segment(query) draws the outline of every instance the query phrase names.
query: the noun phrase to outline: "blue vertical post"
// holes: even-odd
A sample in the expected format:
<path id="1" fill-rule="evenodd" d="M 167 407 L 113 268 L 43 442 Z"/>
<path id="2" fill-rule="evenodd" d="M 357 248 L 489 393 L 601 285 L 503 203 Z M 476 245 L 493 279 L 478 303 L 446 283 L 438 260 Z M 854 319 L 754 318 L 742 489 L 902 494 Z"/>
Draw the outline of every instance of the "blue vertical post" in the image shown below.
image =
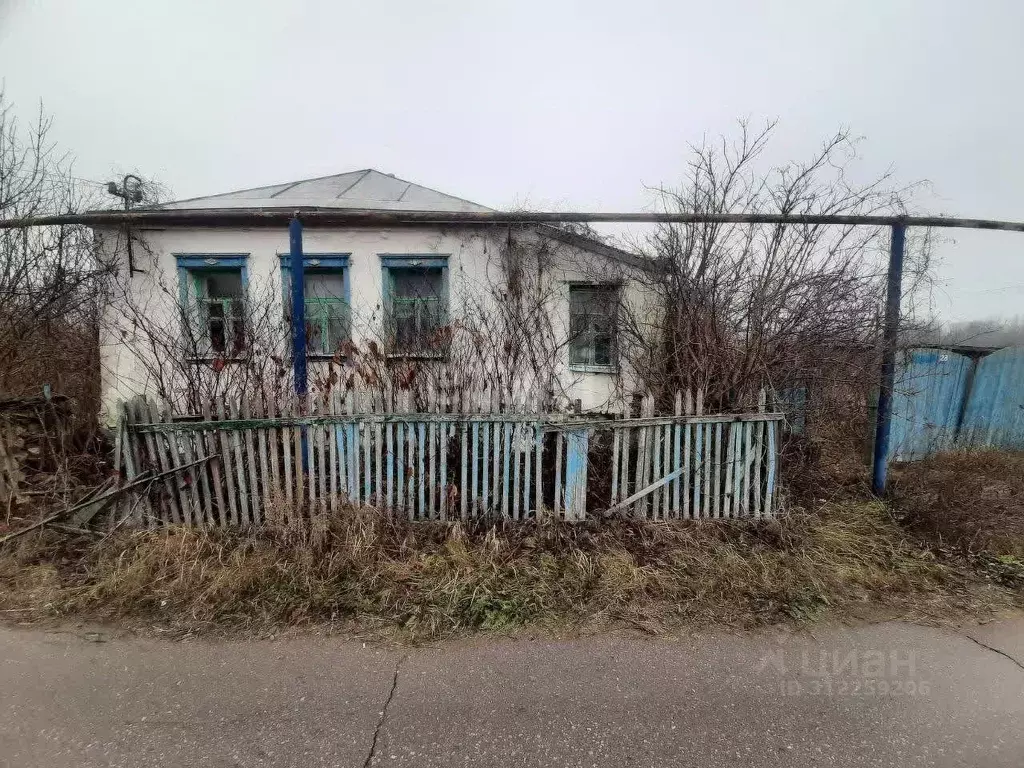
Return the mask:
<path id="1" fill-rule="evenodd" d="M 895 381 L 895 369 L 899 324 L 906 228 L 905 224 L 897 223 L 892 225 L 883 334 L 883 350 L 873 458 L 872 489 L 875 494 L 882 495 L 886 490 L 889 456 L 893 392 Z"/>
<path id="2" fill-rule="evenodd" d="M 302 240 L 303 228 L 297 214 L 290 221 L 289 231 L 292 319 L 292 348 L 294 390 L 304 414 L 306 402 L 307 382 L 306 329 L 304 299 L 304 260 Z M 306 427 L 301 428 L 302 461 L 304 469 L 308 472 L 308 448 Z"/>

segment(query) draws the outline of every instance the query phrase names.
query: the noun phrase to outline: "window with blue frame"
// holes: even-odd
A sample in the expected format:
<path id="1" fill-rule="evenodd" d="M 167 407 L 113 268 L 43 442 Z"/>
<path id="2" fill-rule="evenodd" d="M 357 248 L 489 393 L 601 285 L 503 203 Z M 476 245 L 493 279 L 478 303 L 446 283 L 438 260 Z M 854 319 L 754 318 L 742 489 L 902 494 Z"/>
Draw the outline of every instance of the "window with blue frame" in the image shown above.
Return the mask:
<path id="1" fill-rule="evenodd" d="M 247 277 L 247 254 L 214 255 L 200 254 L 176 254 L 179 277 L 179 291 L 182 314 L 192 354 L 199 358 L 216 357 L 240 357 L 246 351 L 245 300 Z"/>
<path id="2" fill-rule="evenodd" d="M 351 311 L 347 254 L 308 254 L 304 255 L 304 294 L 307 354 L 313 357 L 331 357 L 337 352 L 341 345 L 351 337 Z M 281 261 L 284 291 L 284 300 L 287 322 L 292 323 L 290 256 L 282 255 Z"/>
<path id="3" fill-rule="evenodd" d="M 384 293 L 390 352 L 398 355 L 433 356 L 444 354 L 447 344 L 448 302 L 448 267 L 447 256 L 429 255 L 388 255 L 381 255 L 382 262 Z"/>

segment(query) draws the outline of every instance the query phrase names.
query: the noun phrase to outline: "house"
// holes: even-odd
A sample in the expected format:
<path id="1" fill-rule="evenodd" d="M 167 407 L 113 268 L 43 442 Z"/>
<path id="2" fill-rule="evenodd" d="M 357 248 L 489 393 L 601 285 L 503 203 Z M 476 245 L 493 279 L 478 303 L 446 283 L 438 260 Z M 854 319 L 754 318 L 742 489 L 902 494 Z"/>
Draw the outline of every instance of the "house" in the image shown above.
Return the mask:
<path id="1" fill-rule="evenodd" d="M 584 234 L 555 226 L 403 223 L 399 218 L 393 225 L 305 226 L 303 236 L 306 337 L 311 390 L 355 374 L 378 381 L 383 370 L 402 370 L 403 381 L 430 376 L 442 385 L 469 385 L 512 394 L 544 389 L 562 403 L 597 411 L 621 409 L 633 384 L 620 339 L 621 308 L 629 306 L 632 317 L 644 317 L 644 259 Z M 114 268 L 117 285 L 102 322 L 102 399 L 105 418 L 113 418 L 118 402 L 140 394 L 171 402 L 176 411 L 195 412 L 202 398 L 234 386 L 249 390 L 287 386 L 290 368 L 289 234 L 286 228 L 235 218 L 216 224 L 183 216 L 181 223 L 96 227 L 100 255 Z M 335 210 L 406 212 L 479 212 L 489 208 L 370 169 L 163 204 L 159 209 L 183 212 L 243 212 Z"/>

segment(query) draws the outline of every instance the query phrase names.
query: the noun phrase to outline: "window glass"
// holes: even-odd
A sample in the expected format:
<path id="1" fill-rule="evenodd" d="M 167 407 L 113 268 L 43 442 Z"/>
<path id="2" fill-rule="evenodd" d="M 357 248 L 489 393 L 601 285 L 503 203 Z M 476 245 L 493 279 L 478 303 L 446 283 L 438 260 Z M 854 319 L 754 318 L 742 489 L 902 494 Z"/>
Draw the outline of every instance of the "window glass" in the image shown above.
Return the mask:
<path id="1" fill-rule="evenodd" d="M 429 353 L 437 348 L 439 341 L 439 330 L 446 325 L 447 310 L 444 292 L 444 272 L 442 268 L 393 267 L 388 270 L 390 282 L 391 314 L 394 348 L 396 352 L 411 353 Z"/>
<path id="2" fill-rule="evenodd" d="M 242 269 L 199 269 L 190 271 L 193 305 L 189 309 L 195 340 L 199 346 L 198 353 L 202 355 L 210 354 L 236 356 L 244 351 L 246 344 L 244 328 L 244 311 Z"/>
<path id="3" fill-rule="evenodd" d="M 345 273 L 343 268 L 328 269 L 307 267 L 304 271 L 304 294 L 307 353 L 314 356 L 330 356 L 335 354 L 341 344 L 350 337 L 350 312 L 345 290 Z M 291 322 L 291 290 L 290 271 L 285 269 L 285 300 L 288 319 Z"/>
<path id="4" fill-rule="evenodd" d="M 616 325 L 618 301 L 618 290 L 616 286 L 570 286 L 570 365 L 614 366 L 616 362 Z"/>

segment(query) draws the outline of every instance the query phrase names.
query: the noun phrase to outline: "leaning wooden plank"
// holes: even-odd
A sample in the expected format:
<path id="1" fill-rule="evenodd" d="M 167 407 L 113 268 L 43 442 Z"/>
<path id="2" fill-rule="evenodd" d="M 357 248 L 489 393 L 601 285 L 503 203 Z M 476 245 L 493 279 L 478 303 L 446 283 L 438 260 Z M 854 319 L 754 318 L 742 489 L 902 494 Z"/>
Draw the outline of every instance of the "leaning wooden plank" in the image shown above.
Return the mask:
<path id="1" fill-rule="evenodd" d="M 228 508 L 225 502 L 223 482 L 221 467 L 222 461 L 221 455 L 213 452 L 220 450 L 216 430 L 206 430 L 201 433 L 204 439 L 203 444 L 206 450 L 214 455 L 209 463 L 211 480 L 216 510 L 216 523 L 223 527 L 227 525 Z M 202 406 L 202 413 L 204 422 L 212 427 L 215 426 L 209 400 L 204 398 Z"/>
<path id="2" fill-rule="evenodd" d="M 154 442 L 151 434 L 136 431 L 135 447 L 137 451 L 136 464 L 140 472 L 148 470 L 157 471 L 161 469 Z M 148 500 L 149 516 L 142 522 L 148 527 L 169 522 L 171 518 L 166 491 L 159 493 L 155 504 L 152 499 Z M 143 401 L 137 399 L 129 404 L 131 421 L 135 424 L 140 424 L 152 420 L 148 413 L 148 407 Z"/>
<path id="3" fill-rule="evenodd" d="M 198 506 L 193 504 L 193 497 L 189 490 L 195 488 L 194 482 L 190 483 L 183 477 L 177 477 L 173 480 L 178 492 L 177 499 L 179 503 L 182 515 L 182 521 L 188 525 L 193 525 L 197 516 L 199 515 Z M 180 445 L 181 433 L 173 431 L 167 433 L 166 448 L 171 467 L 177 466 L 187 462 Z M 158 411 L 158 416 L 163 423 L 173 423 L 173 419 L 169 411 Z M 193 470 L 189 470 L 190 480 L 194 481 Z M 186 433 L 185 437 L 192 437 Z"/>
<path id="4" fill-rule="evenodd" d="M 217 428 L 223 460 L 224 480 L 227 492 L 230 513 L 229 524 L 234 525 L 239 525 L 239 515 L 237 503 L 236 475 L 232 453 L 232 446 L 227 433 L 218 423 Z M 226 419 L 226 415 L 223 398 L 218 398 L 216 404 L 218 421 L 222 422 Z"/>
<path id="5" fill-rule="evenodd" d="M 205 522 L 202 501 L 200 497 L 200 477 L 202 477 L 205 486 L 206 473 L 202 469 L 197 472 L 194 466 L 188 470 L 189 481 L 188 486 L 190 507 L 194 512 L 194 517 L 189 520 L 190 524 L 202 526 Z M 185 433 L 180 436 L 181 440 L 179 446 L 183 463 L 190 463 L 195 460 L 196 454 L 193 450 L 193 438 L 201 433 Z"/>
<path id="6" fill-rule="evenodd" d="M 199 480 L 203 519 L 206 525 L 212 526 L 216 524 L 214 509 L 217 503 L 214 494 L 213 486 L 211 482 L 211 476 L 215 462 L 211 461 L 197 470 Z M 191 461 L 202 455 L 210 455 L 215 450 L 209 446 L 207 437 L 208 433 L 204 431 L 184 435 L 187 448 L 187 460 Z"/>
<path id="7" fill-rule="evenodd" d="M 206 456 L 191 463 L 173 467 L 167 471 L 154 474 L 150 471 L 143 472 L 132 482 L 97 496 L 90 492 L 86 501 L 81 502 L 52 514 L 24 528 L 7 534 L 0 538 L 1 544 L 46 525 L 87 507 L 111 502 L 121 495 L 148 483 L 159 481 L 175 475 L 200 463 L 208 461 L 211 457 Z"/>
<path id="8" fill-rule="evenodd" d="M 170 523 L 181 524 L 183 519 L 180 510 L 174 478 L 168 474 L 164 476 L 164 485 L 167 492 L 167 500 L 170 511 Z M 165 471 L 174 465 L 167 452 L 164 435 L 155 435 L 150 447 L 156 458 L 160 469 Z M 156 422 L 160 420 L 155 403 L 148 403 L 148 414 L 151 421 Z"/>
<path id="9" fill-rule="evenodd" d="M 604 516 L 608 517 L 612 515 L 628 509 L 629 505 L 641 499 L 645 496 L 658 491 L 678 477 L 683 473 L 683 468 L 679 467 L 641 490 L 633 494 L 618 504 L 614 505 L 604 512 Z"/>
<path id="10" fill-rule="evenodd" d="M 119 420 L 123 434 L 121 447 L 123 454 L 124 467 L 127 474 L 126 479 L 131 480 L 138 476 L 139 470 L 136 460 L 136 451 L 134 443 L 142 437 L 129 430 L 129 418 L 125 403 L 121 402 L 118 407 L 120 416 Z M 135 505 L 131 508 L 134 512 L 136 524 L 142 522 L 141 513 L 138 509 L 139 505 Z M 148 510 L 149 499 L 145 499 Z"/>

